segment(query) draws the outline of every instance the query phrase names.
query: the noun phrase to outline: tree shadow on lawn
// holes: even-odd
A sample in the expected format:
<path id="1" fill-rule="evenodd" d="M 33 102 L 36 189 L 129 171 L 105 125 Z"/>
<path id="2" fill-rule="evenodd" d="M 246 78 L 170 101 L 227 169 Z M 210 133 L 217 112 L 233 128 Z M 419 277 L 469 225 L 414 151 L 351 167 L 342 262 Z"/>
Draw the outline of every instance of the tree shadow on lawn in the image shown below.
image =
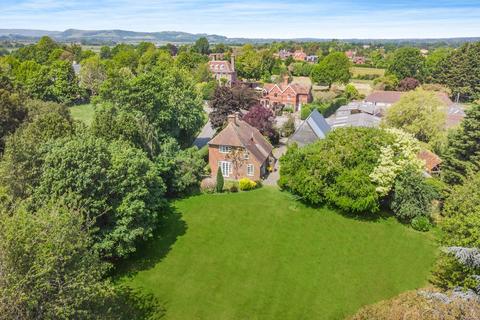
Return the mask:
<path id="1" fill-rule="evenodd" d="M 169 211 L 164 217 L 160 223 L 162 224 L 155 233 L 153 239 L 150 240 L 139 245 L 136 252 L 132 256 L 125 260 L 118 263 L 113 276 L 116 279 L 133 276 L 140 271 L 152 268 L 163 259 L 167 255 L 178 238 L 186 233 L 187 225 L 183 219 L 182 221 L 182 215 L 172 206 L 170 206 Z"/>

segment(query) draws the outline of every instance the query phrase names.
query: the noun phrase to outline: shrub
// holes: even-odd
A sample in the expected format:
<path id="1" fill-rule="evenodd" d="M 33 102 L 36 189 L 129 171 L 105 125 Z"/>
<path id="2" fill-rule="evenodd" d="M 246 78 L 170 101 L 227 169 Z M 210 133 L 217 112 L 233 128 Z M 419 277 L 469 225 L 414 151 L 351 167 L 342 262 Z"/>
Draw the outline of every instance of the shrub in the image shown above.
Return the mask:
<path id="1" fill-rule="evenodd" d="M 414 218 L 413 218 L 411 222 L 411 224 L 412 228 L 418 231 L 426 232 L 430 230 L 431 226 L 432 226 L 429 220 L 426 216 L 418 216 Z"/>
<path id="2" fill-rule="evenodd" d="M 216 192 L 221 193 L 223 191 L 224 183 L 224 178 L 220 166 L 217 171 L 216 180 Z"/>
<path id="3" fill-rule="evenodd" d="M 402 320 L 406 319 L 413 320 L 449 320 L 472 319 L 479 319 L 480 315 L 480 303 L 476 300 L 472 299 L 468 300 L 449 292 L 444 294 L 444 293 L 433 291 L 425 291 L 420 291 L 403 293 L 389 300 L 382 301 L 373 305 L 366 306 L 360 309 L 357 314 L 347 319 L 352 320 Z"/>
<path id="4" fill-rule="evenodd" d="M 230 186 L 229 191 L 233 193 L 234 193 L 238 192 L 238 188 L 237 185 L 234 184 Z"/>
<path id="5" fill-rule="evenodd" d="M 427 216 L 431 215 L 432 203 L 435 197 L 435 193 L 432 187 L 425 182 L 425 178 L 416 169 L 410 168 L 405 168 L 407 169 L 398 176 L 394 186 L 394 193 L 391 207 L 396 216 L 401 219 L 410 220 L 418 216 Z"/>
<path id="6" fill-rule="evenodd" d="M 290 137 L 295 131 L 295 121 L 293 117 L 291 116 L 289 116 L 288 120 L 282 125 L 282 129 L 281 129 L 283 137 Z"/>
<path id="7" fill-rule="evenodd" d="M 376 191 L 376 186 L 369 176 L 373 170 L 380 155 L 381 148 L 393 142 L 393 136 L 382 129 L 366 128 L 341 128 L 332 132 L 324 139 L 302 148 L 292 145 L 281 159 L 279 186 L 301 197 L 306 201 L 313 204 L 329 203 L 350 212 L 377 212 L 379 208 L 379 197 Z"/>
<path id="8" fill-rule="evenodd" d="M 284 107 L 282 111 L 285 113 L 293 113 L 293 108 L 291 107 Z"/>
<path id="9" fill-rule="evenodd" d="M 245 191 L 251 190 L 256 188 L 257 183 L 247 178 L 243 178 L 239 180 L 239 186 L 240 190 Z"/>
<path id="10" fill-rule="evenodd" d="M 216 183 L 214 179 L 210 178 L 207 178 L 201 181 L 200 188 L 201 192 L 206 193 L 212 193 L 215 191 L 216 187 Z"/>

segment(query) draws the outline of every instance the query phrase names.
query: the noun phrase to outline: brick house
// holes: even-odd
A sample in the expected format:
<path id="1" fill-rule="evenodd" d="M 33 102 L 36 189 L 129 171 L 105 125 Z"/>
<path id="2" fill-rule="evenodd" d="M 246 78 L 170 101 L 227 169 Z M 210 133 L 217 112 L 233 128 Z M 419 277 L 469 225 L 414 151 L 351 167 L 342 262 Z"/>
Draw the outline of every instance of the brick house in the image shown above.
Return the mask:
<path id="1" fill-rule="evenodd" d="M 212 177 L 216 177 L 219 167 L 226 179 L 238 180 L 244 177 L 257 181 L 266 175 L 270 163 L 273 159 L 272 153 L 273 147 L 263 135 L 255 128 L 244 121 L 240 120 L 237 114 L 228 116 L 228 125 L 208 143 L 209 149 L 209 164 L 211 169 Z"/>
<path id="2" fill-rule="evenodd" d="M 215 79 L 220 83 L 225 82 L 229 86 L 234 85 L 237 81 L 237 74 L 235 70 L 235 64 L 234 57 L 232 54 L 231 62 L 220 60 L 213 60 L 208 63 L 210 71 L 211 71 Z"/>
<path id="3" fill-rule="evenodd" d="M 263 106 L 274 109 L 281 106 L 288 106 L 292 107 L 296 111 L 301 110 L 301 106 L 308 103 L 312 101 L 311 86 L 296 84 L 288 83 L 288 77 L 285 77 L 283 82 L 280 84 L 265 84 L 260 102 Z"/>
<path id="4" fill-rule="evenodd" d="M 301 50 L 296 50 L 293 54 L 293 59 L 297 61 L 306 61 L 307 57 L 307 55 Z"/>

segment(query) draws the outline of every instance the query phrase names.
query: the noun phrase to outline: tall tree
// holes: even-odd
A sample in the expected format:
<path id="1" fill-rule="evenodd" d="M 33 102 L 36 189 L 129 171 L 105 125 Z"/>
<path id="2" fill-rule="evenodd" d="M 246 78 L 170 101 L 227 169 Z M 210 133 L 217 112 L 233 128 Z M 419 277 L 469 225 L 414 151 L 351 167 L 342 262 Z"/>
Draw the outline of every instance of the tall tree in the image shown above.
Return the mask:
<path id="1" fill-rule="evenodd" d="M 480 168 L 480 105 L 474 105 L 466 111 L 466 116 L 458 129 L 449 135 L 448 140 L 447 149 L 444 156 L 444 161 L 442 165 L 442 175 L 444 180 L 450 184 L 459 184 L 464 181 L 469 172 L 477 172 Z"/>
<path id="2" fill-rule="evenodd" d="M 241 86 L 236 86 L 232 88 L 224 86 L 218 86 L 216 89 L 213 97 L 210 102 L 210 106 L 213 110 L 209 116 L 213 127 L 217 129 L 222 127 L 226 122 L 228 115 L 230 115 L 241 110 L 249 110 L 250 108 L 258 103 L 258 97 L 255 91 L 247 87 Z"/>
<path id="3" fill-rule="evenodd" d="M 210 50 L 210 47 L 208 39 L 205 37 L 200 37 L 195 43 L 192 49 L 196 52 L 203 55 L 209 54 Z"/>
<path id="4" fill-rule="evenodd" d="M 419 49 L 415 48 L 408 47 L 404 47 L 396 50 L 393 55 L 388 65 L 387 72 L 394 75 L 399 79 L 409 78 L 419 78 L 423 72 L 424 64 L 424 58 L 421 53 Z"/>
<path id="5" fill-rule="evenodd" d="M 454 97 L 458 97 L 464 101 L 471 101 L 479 98 L 480 69 L 480 65 L 478 62 L 480 59 L 480 42 L 475 43 L 468 43 L 454 51 L 448 56 L 448 59 L 444 59 L 440 64 L 437 79 L 439 83 L 446 85 L 451 89 Z"/>
<path id="6" fill-rule="evenodd" d="M 311 75 L 312 81 L 316 83 L 328 85 L 329 88 L 331 88 L 332 84 L 336 82 L 347 84 L 351 77 L 350 70 L 350 62 L 344 53 L 340 52 L 332 52 L 322 60 L 316 65 L 312 68 Z"/>
<path id="7" fill-rule="evenodd" d="M 95 235 L 95 247 L 105 258 L 123 258 L 135 251 L 136 244 L 140 241 L 149 239 L 159 223 L 161 216 L 166 213 L 166 205 L 164 197 L 165 186 L 156 167 L 141 150 L 134 148 L 123 142 L 108 143 L 102 139 L 86 136 L 79 136 L 72 139 L 65 139 L 57 140 L 50 149 L 44 160 L 39 186 L 35 190 L 32 204 L 36 206 L 60 199 L 69 205 L 82 208 L 98 229 Z"/>
<path id="8" fill-rule="evenodd" d="M 275 142 L 278 138 L 278 134 L 275 130 L 273 126 L 273 122 L 275 117 L 271 109 L 264 107 L 260 105 L 257 105 L 250 108 L 249 112 L 243 116 L 243 120 L 259 130 L 264 136 L 268 137 L 271 142 Z"/>
<path id="9" fill-rule="evenodd" d="M 409 133 L 413 134 L 418 140 L 433 144 L 439 141 L 445 130 L 444 128 L 446 119 L 446 105 L 435 92 L 430 92 L 419 89 L 407 93 L 395 104 L 389 108 L 384 121 L 389 126 L 402 129 Z"/>
<path id="10" fill-rule="evenodd" d="M 92 244 L 89 229 L 89 223 L 80 212 L 61 206 L 49 206 L 32 213 L 22 209 L 12 214 L 2 213 L 0 220 L 0 314 L 2 319 L 88 319 L 103 318 L 104 305 L 114 294 L 114 287 L 103 279 L 107 271 L 107 266 L 91 248 Z"/>
<path id="11" fill-rule="evenodd" d="M 22 103 L 21 99 L 19 95 L 10 91 L 12 87 L 8 79 L 0 74 L 0 145 L 0 155 L 3 151 L 6 136 L 16 130 L 25 118 L 27 113 Z"/>
<path id="12" fill-rule="evenodd" d="M 79 78 L 80 82 L 80 86 L 89 91 L 90 95 L 94 96 L 98 94 L 100 86 L 107 77 L 106 70 L 99 57 L 95 55 L 95 56 L 85 59 L 82 63 Z"/>

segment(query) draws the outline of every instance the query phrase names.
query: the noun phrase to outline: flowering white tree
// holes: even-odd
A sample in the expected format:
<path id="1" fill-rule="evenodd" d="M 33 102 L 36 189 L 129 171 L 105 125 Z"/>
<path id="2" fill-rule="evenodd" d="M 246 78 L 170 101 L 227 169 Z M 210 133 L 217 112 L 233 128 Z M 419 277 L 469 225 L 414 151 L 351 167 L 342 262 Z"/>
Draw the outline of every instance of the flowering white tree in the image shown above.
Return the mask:
<path id="1" fill-rule="evenodd" d="M 376 190 L 382 197 L 388 194 L 392 188 L 398 174 L 408 167 L 412 167 L 421 171 L 424 166 L 423 161 L 417 158 L 417 155 L 420 150 L 420 144 L 411 134 L 407 133 L 400 129 L 390 128 L 388 129 L 384 129 L 394 137 L 394 143 L 381 149 L 381 153 L 378 164 L 371 174 L 370 177 L 375 184 L 377 185 Z"/>

